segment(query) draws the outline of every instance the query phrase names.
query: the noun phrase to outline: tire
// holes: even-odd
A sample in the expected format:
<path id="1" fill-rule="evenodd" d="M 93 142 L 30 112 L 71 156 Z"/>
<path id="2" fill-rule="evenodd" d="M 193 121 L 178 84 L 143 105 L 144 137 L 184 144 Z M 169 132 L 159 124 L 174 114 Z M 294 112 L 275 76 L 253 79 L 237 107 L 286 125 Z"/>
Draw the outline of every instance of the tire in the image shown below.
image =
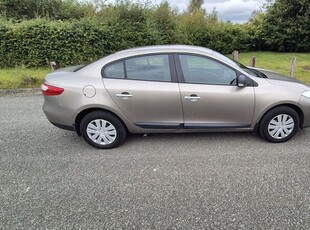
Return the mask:
<path id="1" fill-rule="evenodd" d="M 260 125 L 260 135 L 267 141 L 274 143 L 279 143 L 287 141 L 293 137 L 297 132 L 299 128 L 300 123 L 300 119 L 298 113 L 293 109 L 289 107 L 285 106 L 280 106 L 275 108 L 274 108 L 267 112 L 261 120 Z"/>
<path id="2" fill-rule="evenodd" d="M 103 111 L 95 111 L 86 115 L 82 120 L 80 126 L 80 131 L 83 138 L 87 143 L 96 148 L 101 149 L 109 149 L 114 148 L 122 144 L 125 140 L 127 135 L 127 131 L 123 123 L 118 118 L 111 114 Z"/>

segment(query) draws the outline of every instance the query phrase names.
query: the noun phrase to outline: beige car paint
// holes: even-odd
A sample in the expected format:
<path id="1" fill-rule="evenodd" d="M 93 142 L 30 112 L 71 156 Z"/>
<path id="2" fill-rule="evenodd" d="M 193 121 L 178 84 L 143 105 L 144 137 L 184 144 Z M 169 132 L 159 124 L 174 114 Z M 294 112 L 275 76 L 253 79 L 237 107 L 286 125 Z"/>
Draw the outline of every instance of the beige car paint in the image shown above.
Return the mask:
<path id="1" fill-rule="evenodd" d="M 179 88 L 177 83 L 163 82 L 145 81 L 110 79 L 104 79 L 104 84 L 111 97 L 120 110 L 124 114 L 133 122 L 150 122 L 183 123 L 183 115 L 181 102 Z M 125 98 L 115 96 L 124 92 L 129 93 L 133 97 Z"/>
<path id="2" fill-rule="evenodd" d="M 221 131 L 243 130 L 247 131 L 253 130 L 265 113 L 275 106 L 285 104 L 296 107 L 303 113 L 304 119 L 303 127 L 310 126 L 310 100 L 300 95 L 310 88 L 302 84 L 278 80 L 258 78 L 251 75 L 230 63 L 226 64 L 256 82 L 258 86 L 253 87 L 224 86 L 176 83 L 107 79 L 102 78 L 101 71 L 106 64 L 119 59 L 137 55 L 161 53 L 187 53 L 203 55 L 222 61 L 219 57 L 213 55 L 213 50 L 197 47 L 176 45 L 174 46 L 157 46 L 127 50 L 103 58 L 87 66 L 76 72 L 68 72 L 63 69 L 47 75 L 45 80 L 47 84 L 65 88 L 64 93 L 58 96 L 52 97 L 43 96 L 45 100 L 43 109 L 48 119 L 53 123 L 76 128 L 76 120 L 79 114 L 86 110 L 98 108 L 112 112 L 122 120 L 130 133 L 173 132 L 190 132 L 198 130 L 192 129 L 173 130 L 159 129 L 145 129 L 135 126 L 134 122 L 143 122 L 204 123 L 223 123 L 250 124 L 250 127 L 241 127 L 221 129 Z M 95 86 L 96 94 L 90 98 L 83 95 L 83 88 L 88 85 Z M 128 99 L 117 98 L 115 95 L 123 92 L 130 93 L 134 96 Z M 197 94 L 201 99 L 193 102 L 183 98 L 192 94 Z M 199 129 L 198 131 L 219 131 L 217 129 Z"/>
<path id="3" fill-rule="evenodd" d="M 189 84 L 181 83 L 180 88 L 184 113 L 184 123 L 198 123 L 233 124 L 251 125 L 254 111 L 254 92 L 253 87 L 243 87 L 220 85 Z M 197 95 L 200 98 L 193 102 L 185 97 L 193 94 Z"/>

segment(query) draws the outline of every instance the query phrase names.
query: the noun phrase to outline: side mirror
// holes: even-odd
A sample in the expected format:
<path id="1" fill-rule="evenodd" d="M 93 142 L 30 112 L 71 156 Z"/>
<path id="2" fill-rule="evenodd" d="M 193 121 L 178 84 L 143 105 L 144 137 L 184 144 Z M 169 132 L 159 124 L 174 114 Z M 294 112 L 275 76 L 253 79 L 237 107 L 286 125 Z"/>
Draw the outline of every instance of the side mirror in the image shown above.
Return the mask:
<path id="1" fill-rule="evenodd" d="M 241 75 L 239 76 L 238 77 L 237 82 L 237 86 L 240 87 L 245 87 L 249 85 L 250 85 L 250 81 L 249 81 L 248 77 L 244 76 L 245 75 Z"/>

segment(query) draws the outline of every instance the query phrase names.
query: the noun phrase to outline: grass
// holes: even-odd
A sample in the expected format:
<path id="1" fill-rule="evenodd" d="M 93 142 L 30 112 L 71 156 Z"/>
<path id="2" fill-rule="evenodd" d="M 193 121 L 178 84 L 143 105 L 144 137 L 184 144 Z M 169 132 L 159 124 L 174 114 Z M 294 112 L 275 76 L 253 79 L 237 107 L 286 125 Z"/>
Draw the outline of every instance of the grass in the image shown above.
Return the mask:
<path id="1" fill-rule="evenodd" d="M 310 84 L 310 53 L 287 53 L 265 52 L 250 52 L 246 53 L 239 53 L 239 62 L 245 65 L 249 65 L 250 57 L 255 56 L 256 58 L 256 67 L 262 68 L 269 69 L 282 74 L 288 77 L 290 65 L 290 61 L 292 57 L 296 57 L 296 65 L 294 73 L 295 78 L 300 80 L 307 84 Z M 25 88 L 30 88 L 39 87 L 47 73 L 51 72 L 50 68 L 29 69 L 21 67 L 14 68 L 4 68 L 0 69 L 0 89 Z"/>
<path id="2" fill-rule="evenodd" d="M 256 57 L 256 67 L 260 68 L 269 69 L 284 75 L 287 76 L 289 75 L 290 63 L 292 57 L 296 57 L 296 64 L 294 72 L 294 78 L 298 79 L 307 84 L 310 84 L 310 53 L 288 53 L 266 52 L 250 52 L 246 53 L 239 53 L 239 62 L 243 64 L 248 66 L 252 56 Z"/>
<path id="3" fill-rule="evenodd" d="M 0 71 L 0 89 L 4 89 L 23 88 L 32 88 L 39 87 L 43 81 L 44 78 L 47 73 L 51 72 L 51 68 L 46 68 L 30 69 L 21 67 L 18 67 L 14 68 L 1 68 Z"/>

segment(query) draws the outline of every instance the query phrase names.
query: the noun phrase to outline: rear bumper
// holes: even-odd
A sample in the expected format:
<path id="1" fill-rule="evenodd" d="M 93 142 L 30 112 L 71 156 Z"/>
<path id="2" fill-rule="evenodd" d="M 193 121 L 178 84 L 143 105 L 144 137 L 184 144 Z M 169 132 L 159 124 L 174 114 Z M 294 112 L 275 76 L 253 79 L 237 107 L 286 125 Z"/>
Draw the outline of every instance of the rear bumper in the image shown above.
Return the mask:
<path id="1" fill-rule="evenodd" d="M 73 114 L 72 111 L 66 108 L 61 106 L 58 101 L 57 96 L 44 96 L 43 112 L 44 112 L 48 120 L 54 125 L 60 128 L 68 130 L 74 130 L 74 121 L 72 121 Z"/>
<path id="2" fill-rule="evenodd" d="M 75 128 L 73 126 L 69 126 L 58 124 L 51 122 L 53 125 L 61 129 L 72 131 L 75 131 Z"/>

